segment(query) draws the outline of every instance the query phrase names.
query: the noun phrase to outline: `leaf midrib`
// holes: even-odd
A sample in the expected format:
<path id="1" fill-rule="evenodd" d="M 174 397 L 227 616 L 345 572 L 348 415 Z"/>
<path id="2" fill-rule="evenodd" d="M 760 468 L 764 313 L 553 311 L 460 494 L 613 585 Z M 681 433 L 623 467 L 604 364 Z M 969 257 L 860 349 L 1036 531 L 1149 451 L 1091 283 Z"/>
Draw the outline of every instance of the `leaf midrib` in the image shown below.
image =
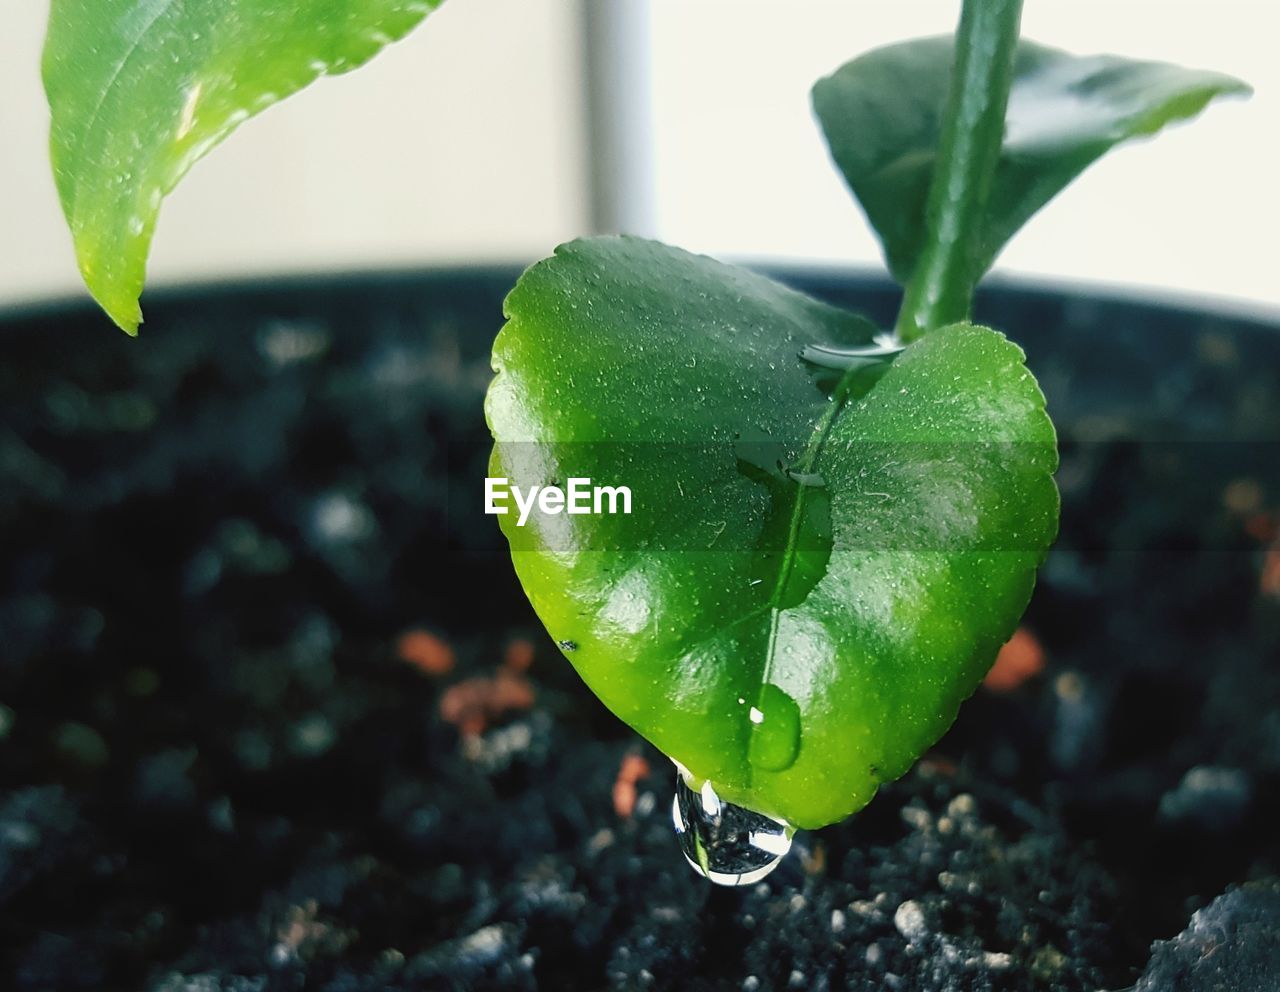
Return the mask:
<path id="1" fill-rule="evenodd" d="M 812 487 L 796 482 L 797 492 L 789 524 L 788 535 L 775 585 L 767 605 L 770 617 L 763 670 L 760 677 L 756 697 L 756 707 L 762 707 L 765 686 L 771 684 L 784 595 L 794 569 L 800 531 L 802 526 L 808 490 Z M 841 377 L 834 391 L 829 405 L 817 422 L 798 464 L 803 473 L 813 473 L 824 444 L 836 419 L 844 408 L 847 398 L 847 385 L 855 373 L 851 369 Z M 754 772 L 748 759 L 746 769 L 749 781 Z"/>

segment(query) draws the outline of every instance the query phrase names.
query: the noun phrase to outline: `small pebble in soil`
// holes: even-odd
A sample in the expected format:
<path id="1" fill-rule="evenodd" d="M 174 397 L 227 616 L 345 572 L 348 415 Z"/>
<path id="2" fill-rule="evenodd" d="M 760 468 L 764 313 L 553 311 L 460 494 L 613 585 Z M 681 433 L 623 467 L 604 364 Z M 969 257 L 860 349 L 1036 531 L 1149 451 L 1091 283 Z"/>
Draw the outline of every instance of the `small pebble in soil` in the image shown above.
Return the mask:
<path id="1" fill-rule="evenodd" d="M 341 544 L 363 540 L 374 532 L 376 523 L 368 508 L 348 494 L 340 492 L 332 492 L 323 495 L 317 500 L 313 508 L 312 526 L 315 536 L 323 543 Z"/>
<path id="2" fill-rule="evenodd" d="M 921 940 L 929 933 L 922 909 L 916 902 L 910 900 L 900 904 L 894 914 L 894 926 L 909 942 L 916 942 Z"/>
<path id="3" fill-rule="evenodd" d="M 1066 771 L 1078 771 L 1087 767 L 1094 758 L 1100 742 L 1099 730 L 1104 715 L 1097 694 L 1086 677 L 1078 671 L 1067 671 L 1057 675 L 1052 684 L 1056 711 L 1051 743 L 1052 754 L 1058 766 Z"/>
<path id="4" fill-rule="evenodd" d="M 1220 831 L 1234 827 L 1246 816 L 1252 801 L 1252 787 L 1249 776 L 1241 769 L 1213 766 L 1195 766 L 1186 773 L 1177 787 L 1161 796 L 1159 807 L 1159 817 L 1166 822 L 1190 824 L 1205 830 Z"/>

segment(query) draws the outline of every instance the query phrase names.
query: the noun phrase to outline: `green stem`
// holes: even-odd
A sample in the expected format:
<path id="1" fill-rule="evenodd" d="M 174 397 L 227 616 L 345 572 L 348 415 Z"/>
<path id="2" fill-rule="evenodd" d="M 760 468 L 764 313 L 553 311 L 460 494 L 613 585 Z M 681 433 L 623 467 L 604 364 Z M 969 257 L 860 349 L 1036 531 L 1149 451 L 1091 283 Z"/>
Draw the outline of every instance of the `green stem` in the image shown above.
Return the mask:
<path id="1" fill-rule="evenodd" d="M 926 246 L 908 283 L 896 329 L 902 340 L 911 341 L 928 331 L 969 317 L 975 286 L 982 273 L 979 233 L 1000 152 L 1023 0 L 964 0 L 956 41 L 955 61 L 938 154 L 926 208 Z"/>

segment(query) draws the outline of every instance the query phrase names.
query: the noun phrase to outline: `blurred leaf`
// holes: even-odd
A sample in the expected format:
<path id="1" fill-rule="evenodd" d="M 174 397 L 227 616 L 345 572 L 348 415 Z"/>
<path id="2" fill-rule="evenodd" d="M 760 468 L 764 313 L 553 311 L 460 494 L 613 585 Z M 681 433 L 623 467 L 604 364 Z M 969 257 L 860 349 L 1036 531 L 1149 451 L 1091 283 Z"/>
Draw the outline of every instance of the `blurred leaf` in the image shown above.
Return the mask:
<path id="1" fill-rule="evenodd" d="M 1110 56 L 1077 56 L 1024 41 L 1019 44 L 1007 114 L 1004 145 L 990 195 L 987 225 L 980 233 L 979 257 L 984 271 L 1024 222 L 1105 152 L 1124 141 L 1156 133 L 1170 123 L 1193 117 L 1216 97 L 1251 92 L 1246 84 L 1226 75 Z M 891 273 L 902 283 L 908 281 L 924 246 L 926 202 L 939 142 L 953 59 L 953 39 L 943 36 L 884 47 L 856 58 L 813 86 L 814 107 L 836 163 L 882 241 Z"/>
<path id="2" fill-rule="evenodd" d="M 527 489 L 577 478 L 633 491 L 630 515 L 532 514 L 523 528 L 513 513 L 499 517 L 525 590 L 551 635 L 605 705 L 700 779 L 711 779 L 720 797 L 810 828 L 838 820 L 868 802 L 881 782 L 898 776 L 943 733 L 1017 624 L 1057 523 L 1055 434 L 1020 350 L 995 331 L 964 324 L 941 329 L 884 358 L 875 376 L 859 361 L 831 388 L 802 353 L 811 344 L 838 355 L 871 338 L 871 325 L 754 274 L 648 241 L 604 238 L 571 243 L 525 272 L 506 303 L 508 321 L 494 345 L 495 377 L 485 407 L 496 442 L 489 473 Z"/>
<path id="3" fill-rule="evenodd" d="M 416 26 L 440 0 L 52 0 L 43 64 L 44 82 L 52 113 L 51 156 L 57 188 L 72 233 L 80 269 L 89 290 L 116 323 L 130 333 L 137 333 L 146 260 L 161 201 L 195 163 L 245 120 L 323 76 L 353 70 Z"/>

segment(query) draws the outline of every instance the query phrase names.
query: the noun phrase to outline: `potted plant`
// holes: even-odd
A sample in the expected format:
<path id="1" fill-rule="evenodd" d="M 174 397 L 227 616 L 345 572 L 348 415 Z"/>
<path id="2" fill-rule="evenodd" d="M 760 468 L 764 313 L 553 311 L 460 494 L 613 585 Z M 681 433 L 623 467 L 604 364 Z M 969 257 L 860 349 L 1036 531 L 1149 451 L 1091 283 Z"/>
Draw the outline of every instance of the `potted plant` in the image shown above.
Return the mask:
<path id="1" fill-rule="evenodd" d="M 1239 607 L 1241 583 L 1267 591 L 1272 560 L 1259 549 L 1153 584 L 1150 559 L 1208 490 L 1215 503 L 1185 545 L 1205 552 L 1271 539 L 1265 464 L 1242 448 L 1220 465 L 1200 441 L 1250 421 L 1274 429 L 1276 342 L 1239 321 L 1212 339 L 1196 315 L 1093 302 L 1094 321 L 1063 297 L 1005 292 L 972 324 L 975 285 L 1016 227 L 1105 150 L 1244 88 L 1230 77 L 1108 58 L 1081 58 L 1018 41 L 1018 2 L 966 2 L 956 40 L 914 42 L 863 55 L 817 85 L 814 103 L 838 164 L 882 239 L 905 302 L 883 283 L 808 282 L 825 303 L 757 275 L 634 238 L 578 241 L 524 273 L 508 297 L 486 405 L 493 455 L 477 450 L 483 343 L 423 322 L 441 307 L 479 326 L 514 272 L 358 287 L 157 300 L 168 334 L 126 364 L 36 344 L 58 314 L 12 320 L 10 344 L 30 374 L 6 457 L 22 480 L 9 507 L 14 568 L 12 729 L 21 753 L 3 815 L 25 866 L 9 882 L 36 923 L 11 961 L 26 985 L 147 981 L 161 988 L 283 971 L 320 986 L 597 987 L 602 985 L 1094 987 L 1170 970 L 1265 964 L 1277 892 L 1264 882 L 1229 893 L 1147 964 L 1144 943 L 1180 928 L 1187 906 L 1269 865 L 1266 743 L 1245 761 L 1276 678 L 1262 663 L 1275 613 Z M 135 331 L 145 253 L 163 192 L 245 116 L 325 72 L 352 68 L 419 21 L 431 4 L 379 4 L 339 23 L 312 10 L 158 8 L 146 23 L 56 2 L 46 63 L 59 185 L 88 285 L 118 324 Z M 740 896 L 712 895 L 675 871 L 651 779 L 658 755 L 606 720 L 565 676 L 533 641 L 485 510 L 499 516 L 524 589 L 554 642 L 605 704 L 681 765 L 672 817 L 690 864 L 716 881 L 753 885 Z M 1258 653 L 1227 673 L 1114 664 L 1114 649 L 1190 602 L 1215 602 L 1214 634 Z M 1057 527 L 1056 440 L 1031 370 L 1039 371 L 1065 437 L 1064 540 L 1025 629 L 937 755 L 893 785 L 942 734 L 1016 627 Z M 1209 837 L 1227 848 L 1163 892 L 1139 891 L 1169 873 L 1153 858 Z M 1142 321 L 1161 323 L 1183 388 L 1166 395 L 1141 360 Z M 121 925 L 74 919 L 61 893 L 82 877 Z M 1173 454 L 1123 442 L 1178 408 Z M 45 717 L 40 670 L 82 675 Z M 1231 930 L 1217 961 L 1201 965 L 1196 926 Z M 842 826 L 803 837 L 780 882 L 762 882 L 801 827 Z M 191 872 L 193 884 L 130 874 L 127 862 Z M 1230 377 L 1234 406 L 1201 400 L 1205 379 Z M 129 56 L 191 44 L 200 62 Z M 1083 615 L 1116 625 L 1105 639 L 1081 636 Z M 342 312 L 359 313 L 365 337 L 340 330 Z M 888 796 L 848 821 L 884 782 Z M 85 945 L 69 967 L 60 939 Z M 157 660 L 176 642 L 185 665 Z"/>

